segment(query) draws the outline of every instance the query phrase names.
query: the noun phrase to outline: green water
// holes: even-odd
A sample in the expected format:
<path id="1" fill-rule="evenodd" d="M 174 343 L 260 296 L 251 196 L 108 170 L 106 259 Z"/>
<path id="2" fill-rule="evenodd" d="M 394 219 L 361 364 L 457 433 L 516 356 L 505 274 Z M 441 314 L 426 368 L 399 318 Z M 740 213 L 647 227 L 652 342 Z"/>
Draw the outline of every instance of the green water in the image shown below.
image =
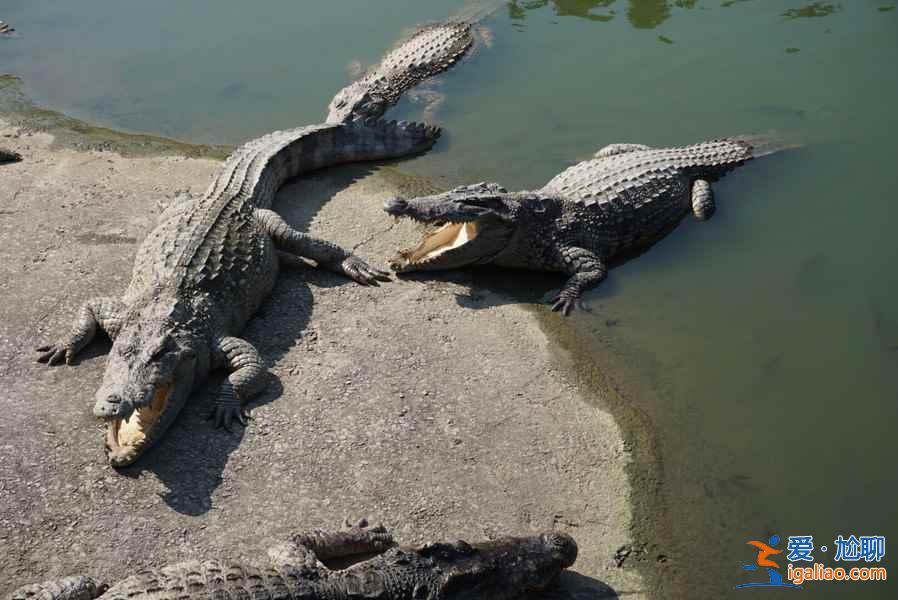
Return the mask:
<path id="1" fill-rule="evenodd" d="M 486 19 L 476 55 L 400 107 L 396 117 L 414 118 L 426 110 L 448 130 L 433 153 L 403 163 L 404 169 L 435 178 L 445 185 L 493 179 L 511 188 L 535 187 L 607 143 L 682 144 L 728 134 L 781 130 L 806 143 L 803 149 L 747 165 L 715 185 L 720 210 L 709 223 L 687 222 L 647 254 L 613 271 L 608 281 L 587 297 L 594 312 L 572 317 L 600 370 L 618 364 L 640 380 L 640 392 L 626 395 L 636 409 L 648 416 L 661 458 L 662 487 L 650 504 L 665 507 L 666 536 L 649 541 L 648 565 L 661 553 L 668 558 L 657 570 L 668 596 L 696 597 L 898 597 L 892 583 L 809 583 L 804 590 L 733 590 L 735 584 L 764 579 L 739 567 L 754 560 L 746 540 L 805 534 L 831 549 L 816 558 L 833 567 L 833 540 L 837 534 L 886 535 L 885 567 L 893 566 L 891 543 L 898 539 L 896 418 L 898 414 L 898 237 L 898 151 L 898 11 L 893 0 L 827 2 L 783 1 L 558 0 L 503 3 Z M 18 27 L 20 38 L 0 41 L 0 70 L 23 76 L 28 93 L 44 105 L 99 124 L 207 143 L 234 143 L 275 129 L 319 121 L 333 92 L 350 80 L 353 65 L 371 65 L 406 27 L 465 11 L 469 5 L 413 1 L 299 3 L 280 0 L 253 6 L 233 0 L 127 3 L 5 0 L 0 17 Z M 540 293 L 558 281 L 534 275 Z"/>

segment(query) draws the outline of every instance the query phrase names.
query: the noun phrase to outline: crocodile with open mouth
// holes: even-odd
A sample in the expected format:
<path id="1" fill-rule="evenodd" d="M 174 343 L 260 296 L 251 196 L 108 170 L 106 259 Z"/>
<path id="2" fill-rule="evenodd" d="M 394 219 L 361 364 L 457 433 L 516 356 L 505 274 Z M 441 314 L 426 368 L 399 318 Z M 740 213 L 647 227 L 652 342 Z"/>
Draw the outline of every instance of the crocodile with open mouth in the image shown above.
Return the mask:
<path id="1" fill-rule="evenodd" d="M 76 576 L 23 587 L 12 593 L 11 600 L 179 600 L 187 598 L 198 600 L 252 599 L 257 600 L 339 600 L 355 598 L 377 598 L 383 600 L 513 599 L 544 590 L 555 581 L 561 572 L 575 562 L 578 550 L 576 543 L 569 535 L 552 531 L 524 537 L 508 537 L 472 544 L 461 541 L 450 543 L 432 543 L 410 548 L 395 547 L 392 537 L 382 526 L 368 527 L 364 520 L 341 531 L 317 531 L 297 535 L 268 551 L 269 564 L 264 566 L 231 563 L 215 560 L 195 561 L 139 572 L 108 588 L 85 576 Z M 377 556 L 341 570 L 331 570 L 319 561 L 373 553 Z"/>
<path id="2" fill-rule="evenodd" d="M 438 127 L 417 123 L 386 121 L 381 118 L 405 91 L 426 78 L 450 68 L 472 45 L 471 26 L 458 21 L 426 26 L 388 54 L 376 68 L 338 93 L 331 103 L 326 123 L 272 133 L 244 144 L 230 155 L 203 196 L 176 200 L 161 215 L 158 224 L 138 249 L 129 288 L 121 298 L 92 298 L 81 307 L 70 334 L 55 342 L 38 348 L 40 361 L 51 365 L 71 361 L 101 329 L 113 340 L 101 387 L 97 393 L 94 414 L 107 421 L 107 457 L 113 466 L 129 465 L 164 434 L 192 392 L 205 381 L 211 369 L 224 368 L 230 372 L 217 395 L 213 415 L 217 426 L 227 427 L 234 421 L 245 423 L 244 405 L 264 388 L 267 374 L 257 349 L 237 335 L 271 291 L 278 274 L 280 260 L 291 263 L 302 256 L 365 285 L 390 278 L 338 246 L 295 230 L 270 208 L 275 193 L 287 179 L 317 169 L 347 162 L 389 159 L 427 151 L 441 134 Z"/>
<path id="3" fill-rule="evenodd" d="M 642 251 L 669 233 L 690 211 L 701 220 L 711 217 L 715 208 L 710 183 L 750 159 L 791 147 L 774 135 L 732 137 L 679 147 L 657 148 L 636 144 L 613 144 L 600 149 L 593 158 L 568 168 L 536 191 L 509 192 L 496 183 L 482 183 L 458 187 L 444 193 L 407 200 L 393 197 L 383 207 L 389 214 L 433 225 L 416 247 L 401 251 L 391 264 L 396 272 L 451 269 L 484 264 L 564 273 L 570 277 L 553 300 L 553 309 L 567 315 L 577 306 L 584 291 L 599 284 L 606 277 L 609 264 Z"/>

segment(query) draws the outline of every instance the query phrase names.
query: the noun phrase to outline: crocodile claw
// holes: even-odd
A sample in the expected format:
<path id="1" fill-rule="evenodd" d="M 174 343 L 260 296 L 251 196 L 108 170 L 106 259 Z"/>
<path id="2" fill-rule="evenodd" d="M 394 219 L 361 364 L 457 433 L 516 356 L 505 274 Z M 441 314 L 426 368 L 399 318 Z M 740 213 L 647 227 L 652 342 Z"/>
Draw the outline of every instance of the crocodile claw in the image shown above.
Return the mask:
<path id="1" fill-rule="evenodd" d="M 378 286 L 380 282 L 388 282 L 391 280 L 388 273 L 370 266 L 363 260 L 353 255 L 349 255 L 339 266 L 337 270 L 351 279 L 362 285 Z"/>
<path id="2" fill-rule="evenodd" d="M 591 312 L 589 308 L 585 305 L 579 297 L 562 291 L 549 302 L 552 306 L 551 310 L 554 312 L 560 312 L 564 316 L 569 316 L 575 307 L 585 312 Z"/>
<path id="3" fill-rule="evenodd" d="M 36 351 L 42 353 L 37 359 L 39 363 L 46 363 L 49 367 L 64 362 L 69 365 L 72 364 L 75 353 L 72 348 L 63 344 L 58 343 L 39 346 Z"/>
<path id="4" fill-rule="evenodd" d="M 206 419 L 208 421 L 214 421 L 214 428 L 222 428 L 229 432 L 231 431 L 230 426 L 234 421 L 239 422 L 244 428 L 251 417 L 247 411 L 241 407 L 237 407 L 228 405 L 217 405 L 209 414 Z"/>

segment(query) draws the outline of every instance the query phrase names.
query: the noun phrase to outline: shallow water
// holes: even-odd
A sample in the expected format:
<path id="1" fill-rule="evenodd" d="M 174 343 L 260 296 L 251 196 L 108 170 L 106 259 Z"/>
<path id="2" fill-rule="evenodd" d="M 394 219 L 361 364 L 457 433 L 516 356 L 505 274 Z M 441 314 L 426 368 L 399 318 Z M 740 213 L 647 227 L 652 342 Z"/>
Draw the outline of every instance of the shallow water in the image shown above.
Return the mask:
<path id="1" fill-rule="evenodd" d="M 763 578 L 739 568 L 754 558 L 746 540 L 807 534 L 831 549 L 817 558 L 834 567 L 832 541 L 837 534 L 886 535 L 886 568 L 892 564 L 889 540 L 898 540 L 895 502 L 898 450 L 898 278 L 896 135 L 898 131 L 898 11 L 891 0 L 844 2 L 538 0 L 501 5 L 486 19 L 477 54 L 401 106 L 396 117 L 415 118 L 425 113 L 445 126 L 448 133 L 431 154 L 403 163 L 403 168 L 435 178 L 444 185 L 495 179 L 510 188 L 538 187 L 563 168 L 613 141 L 673 146 L 723 135 L 778 129 L 805 143 L 805 148 L 744 166 L 715 185 L 719 211 L 709 223 L 687 222 L 647 254 L 613 271 L 609 280 L 587 298 L 594 312 L 572 317 L 596 356 L 615 355 L 651 390 L 630 398 L 654 425 L 663 462 L 663 496 L 672 536 L 651 552 L 668 556 L 661 571 L 684 596 L 711 597 L 786 593 L 732 589 L 736 584 Z M 234 143 L 272 130 L 321 120 L 331 95 L 383 52 L 407 27 L 467 10 L 471 5 L 409 1 L 301 3 L 270 0 L 261 15 L 237 0 L 111 4 L 94 0 L 81 2 L 6 0 L 0 17 L 17 28 L 21 37 L 0 41 L 0 70 L 23 76 L 28 93 L 46 106 L 113 127 L 168 135 L 195 142 Z M 895 585 L 879 583 L 810 583 L 814 596 L 895 597 Z"/>

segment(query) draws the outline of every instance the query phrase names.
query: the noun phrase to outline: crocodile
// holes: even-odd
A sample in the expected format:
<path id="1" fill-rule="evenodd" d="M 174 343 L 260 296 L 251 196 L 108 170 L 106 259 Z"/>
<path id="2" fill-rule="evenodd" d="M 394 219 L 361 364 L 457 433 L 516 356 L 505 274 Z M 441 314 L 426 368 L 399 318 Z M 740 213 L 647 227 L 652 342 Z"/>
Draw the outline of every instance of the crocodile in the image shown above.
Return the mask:
<path id="1" fill-rule="evenodd" d="M 640 253 L 669 233 L 691 211 L 700 221 L 710 218 L 716 207 L 710 183 L 749 160 L 793 146 L 770 134 L 753 136 L 738 136 L 677 147 L 655 148 L 639 144 L 611 144 L 599 150 L 593 158 L 570 167 L 535 191 L 509 192 L 497 183 L 482 183 L 457 187 L 447 192 L 413 199 L 391 198 L 383 205 L 386 212 L 396 217 L 406 217 L 432 226 L 416 247 L 401 251 L 390 263 L 395 272 L 449 269 L 483 264 L 564 273 L 569 278 L 551 301 L 552 309 L 568 316 L 574 307 L 582 307 L 581 295 L 606 278 L 609 266 Z"/>
<path id="2" fill-rule="evenodd" d="M 220 560 L 190 561 L 137 573 L 109 587 L 85 576 L 74 576 L 21 587 L 13 593 L 10 600 L 179 600 L 186 598 L 198 600 L 251 598 L 255 600 L 341 600 L 355 598 L 394 600 L 510 599 L 547 589 L 563 570 L 574 564 L 578 550 L 576 542 L 568 534 L 552 531 L 521 537 L 507 537 L 471 544 L 463 541 L 431 543 L 415 547 L 398 547 L 389 533 L 382 526 L 368 527 L 365 520 L 339 531 L 315 531 L 296 535 L 269 550 L 267 564 L 238 564 Z M 342 570 L 330 570 L 321 561 L 361 555 L 376 555 Z"/>
<path id="3" fill-rule="evenodd" d="M 23 160 L 20 154 L 16 152 L 2 148 L 0 148 L 0 164 L 5 163 L 13 162 L 17 162 Z"/>
<path id="4" fill-rule="evenodd" d="M 206 380 L 211 369 L 224 368 L 230 372 L 216 396 L 210 417 L 218 428 L 246 422 L 245 404 L 265 388 L 267 373 L 258 350 L 237 335 L 272 290 L 282 262 L 293 265 L 302 257 L 363 284 L 374 285 L 390 277 L 342 248 L 295 230 L 270 208 L 276 191 L 287 180 L 309 171 L 347 162 L 390 159 L 427 151 L 440 135 L 440 127 L 381 118 L 406 90 L 426 78 L 449 68 L 472 46 L 471 26 L 461 21 L 426 26 L 387 54 L 376 68 L 335 95 L 324 123 L 269 134 L 245 143 L 228 157 L 202 197 L 182 197 L 170 203 L 137 251 L 130 284 L 122 297 L 91 298 L 81 307 L 70 333 L 55 342 L 38 347 L 39 361 L 50 365 L 68 363 L 102 330 L 113 340 L 102 382 L 95 396 L 94 415 L 106 421 L 106 452 L 112 466 L 130 465 L 160 438 L 173 421 L 192 392 Z"/>

